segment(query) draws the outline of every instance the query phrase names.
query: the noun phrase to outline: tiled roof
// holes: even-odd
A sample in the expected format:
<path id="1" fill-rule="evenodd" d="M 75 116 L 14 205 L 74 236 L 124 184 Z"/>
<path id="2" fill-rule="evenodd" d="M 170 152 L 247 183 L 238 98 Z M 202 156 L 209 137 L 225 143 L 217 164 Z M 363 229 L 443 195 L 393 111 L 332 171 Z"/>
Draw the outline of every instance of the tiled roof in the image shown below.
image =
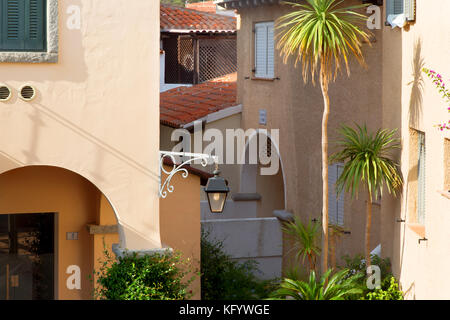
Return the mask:
<path id="1" fill-rule="evenodd" d="M 186 8 L 192 9 L 194 10 L 212 13 L 216 13 L 216 3 L 215 5 L 214 1 L 206 1 L 204 2 L 191 3 L 186 4 Z"/>
<path id="2" fill-rule="evenodd" d="M 161 4 L 160 11 L 160 30 L 166 32 L 189 32 L 193 33 L 208 32 L 236 32 L 236 18 L 232 17 L 198 11 L 196 10 L 179 7 L 163 4 Z"/>
<path id="3" fill-rule="evenodd" d="M 188 87 L 180 87 L 160 93 L 160 120 L 161 124 L 176 128 L 182 127 L 182 126 L 204 117 L 212 113 L 237 105 L 236 98 L 237 87 L 236 84 L 236 75 L 224 77 L 208 82 Z"/>

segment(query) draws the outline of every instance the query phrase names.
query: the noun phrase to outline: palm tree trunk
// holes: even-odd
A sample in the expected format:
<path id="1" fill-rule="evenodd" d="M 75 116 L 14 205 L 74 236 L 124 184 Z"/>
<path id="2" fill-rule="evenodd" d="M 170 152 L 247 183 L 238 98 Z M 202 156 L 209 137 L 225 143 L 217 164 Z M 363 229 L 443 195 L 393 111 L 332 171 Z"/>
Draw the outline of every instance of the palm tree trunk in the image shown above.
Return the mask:
<path id="1" fill-rule="evenodd" d="M 333 232 L 330 236 L 330 244 L 331 262 L 331 266 L 333 270 L 336 270 L 336 242 L 337 242 L 336 238 L 336 234 Z"/>
<path id="2" fill-rule="evenodd" d="M 328 79 L 325 73 L 325 64 L 322 59 L 321 67 L 320 80 L 321 88 L 323 96 L 324 104 L 324 108 L 322 122 L 322 182 L 323 186 L 322 209 L 322 227 L 323 231 L 322 246 L 322 275 L 328 270 L 328 132 L 327 128 L 330 108 L 328 92 Z"/>
<path id="3" fill-rule="evenodd" d="M 371 228 L 372 208 L 372 196 L 370 190 L 368 193 L 367 209 L 366 214 L 366 223 L 365 248 L 366 246 L 365 251 L 366 267 L 368 267 L 371 265 L 370 246 L 370 238 Z"/>

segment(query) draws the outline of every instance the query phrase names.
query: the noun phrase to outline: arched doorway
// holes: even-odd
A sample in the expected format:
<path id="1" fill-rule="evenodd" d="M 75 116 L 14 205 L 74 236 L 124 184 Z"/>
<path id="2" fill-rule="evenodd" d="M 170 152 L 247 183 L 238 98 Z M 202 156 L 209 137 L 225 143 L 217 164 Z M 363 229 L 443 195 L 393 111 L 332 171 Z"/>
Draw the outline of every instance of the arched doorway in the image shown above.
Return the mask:
<path id="1" fill-rule="evenodd" d="M 286 207 L 286 199 L 285 180 L 282 161 L 278 146 L 264 129 L 263 131 L 257 131 L 249 137 L 246 143 L 244 156 L 245 160 L 241 168 L 240 193 L 249 194 L 256 194 L 259 200 L 258 201 L 256 217 L 273 217 L 273 211 L 278 210 L 284 210 Z M 262 158 L 264 163 L 260 163 Z M 275 160 L 277 164 L 272 164 Z M 273 171 L 268 169 L 273 167 Z M 257 154 L 251 154 L 257 152 Z"/>
<path id="2" fill-rule="evenodd" d="M 117 221 L 113 210 L 108 201 L 101 191 L 85 178 L 69 170 L 50 166 L 28 166 L 9 171 L 0 175 L 0 279 L 0 299 L 92 299 L 93 284 L 89 279 L 103 252 L 103 243 L 110 249 L 112 243 L 118 242 Z"/>

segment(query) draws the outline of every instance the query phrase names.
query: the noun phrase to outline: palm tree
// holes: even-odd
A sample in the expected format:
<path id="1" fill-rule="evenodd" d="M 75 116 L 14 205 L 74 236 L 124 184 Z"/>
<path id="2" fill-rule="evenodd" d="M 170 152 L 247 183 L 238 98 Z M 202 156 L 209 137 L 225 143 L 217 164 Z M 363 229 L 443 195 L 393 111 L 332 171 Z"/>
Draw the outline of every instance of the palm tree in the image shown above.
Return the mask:
<path id="1" fill-rule="evenodd" d="M 340 5 L 345 1 L 339 0 L 306 0 L 307 4 L 292 3 L 288 2 L 295 10 L 281 17 L 278 21 L 278 27 L 283 29 L 278 45 L 285 63 L 291 55 L 296 57 L 295 63 L 301 62 L 304 82 L 308 82 L 308 75 L 311 74 L 313 84 L 315 84 L 315 76 L 318 72 L 323 97 L 324 107 L 322 122 L 322 177 L 323 181 L 322 222 L 323 241 L 322 274 L 328 269 L 328 138 L 327 128 L 330 109 L 330 103 L 328 93 L 328 87 L 330 82 L 335 80 L 338 72 L 344 63 L 348 76 L 350 75 L 349 58 L 353 55 L 361 65 L 365 65 L 361 48 L 364 41 L 370 44 L 368 33 L 362 30 L 362 23 L 368 20 L 366 16 L 355 11 L 367 5 L 358 5 L 346 7 Z"/>
<path id="2" fill-rule="evenodd" d="M 321 278 L 317 281 L 315 271 L 311 271 L 308 281 L 304 281 L 285 278 L 278 289 L 271 294 L 271 299 L 285 299 L 290 297 L 296 300 L 343 300 L 355 294 L 362 294 L 363 291 L 358 281 L 362 274 L 350 275 L 349 269 L 343 269 L 330 277 L 332 270 L 330 269 L 323 274 Z"/>
<path id="3" fill-rule="evenodd" d="M 397 130 L 379 130 L 374 134 L 368 132 L 366 126 L 361 127 L 357 125 L 357 130 L 350 127 L 343 125 L 339 131 L 342 136 L 342 140 L 338 142 L 341 150 L 331 156 L 330 162 L 341 162 L 345 163 L 342 173 L 338 179 L 336 185 L 336 191 L 338 195 L 345 189 L 346 193 L 350 191 L 353 199 L 357 195 L 359 190 L 360 182 L 362 182 L 367 192 L 368 198 L 366 208 L 366 219 L 365 252 L 366 266 L 370 266 L 371 262 L 370 252 L 370 236 L 372 209 L 372 200 L 378 198 L 378 194 L 382 195 L 384 185 L 386 186 L 390 194 L 396 195 L 396 191 L 400 189 L 403 182 L 398 164 L 390 158 L 390 152 L 400 147 L 399 140 L 394 137 Z"/>
<path id="4" fill-rule="evenodd" d="M 316 258 L 320 253 L 320 247 L 317 243 L 317 237 L 319 230 L 319 224 L 309 221 L 308 225 L 304 225 L 299 218 L 295 217 L 294 221 L 283 224 L 282 227 L 283 232 L 294 241 L 294 247 L 290 250 L 297 250 L 296 258 L 299 260 L 302 259 L 302 263 L 304 263 L 306 257 L 308 259 L 310 270 L 315 270 L 316 262 Z"/>

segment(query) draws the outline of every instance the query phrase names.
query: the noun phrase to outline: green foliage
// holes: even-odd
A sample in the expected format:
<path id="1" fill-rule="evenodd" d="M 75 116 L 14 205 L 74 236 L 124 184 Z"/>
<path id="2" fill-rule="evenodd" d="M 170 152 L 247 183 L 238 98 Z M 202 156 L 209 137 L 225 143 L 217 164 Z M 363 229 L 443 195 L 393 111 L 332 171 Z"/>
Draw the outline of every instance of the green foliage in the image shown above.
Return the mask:
<path id="1" fill-rule="evenodd" d="M 316 279 L 316 275 L 315 271 L 311 271 L 308 281 L 304 281 L 285 278 L 281 283 L 279 288 L 271 294 L 271 299 L 286 299 L 290 297 L 296 300 L 344 300 L 350 296 L 361 294 L 362 290 L 358 284 L 359 278 L 362 276 L 359 274 L 351 275 L 348 269 L 341 270 L 330 277 L 332 271 L 330 268 L 320 279 Z"/>
<path id="2" fill-rule="evenodd" d="M 194 278 L 184 280 L 187 274 L 191 271 L 188 261 L 182 261 L 180 253 L 152 254 L 153 255 L 138 256 L 136 253 L 122 257 L 117 260 L 112 257 L 107 250 L 104 250 L 105 258 L 101 263 L 101 267 L 98 271 L 94 271 L 94 275 L 97 276 L 97 286 L 94 293 L 95 298 L 110 300 L 180 300 L 189 298 L 193 292 L 187 292 L 187 288 Z"/>
<path id="3" fill-rule="evenodd" d="M 214 240 L 210 240 L 208 232 L 202 230 L 201 245 L 201 292 L 203 300 L 238 300 L 261 299 L 268 297 L 273 288 L 271 281 L 261 281 L 254 276 L 258 272 L 257 263 L 251 260 L 243 263 L 239 263 L 232 260 L 230 256 L 223 252 L 223 241 Z"/>
<path id="4" fill-rule="evenodd" d="M 371 290 L 367 288 L 366 281 L 366 265 L 363 255 L 359 254 L 352 257 L 347 255 L 343 257 L 345 264 L 344 269 L 350 270 L 350 275 L 361 275 L 358 279 L 357 285 L 363 289 L 362 294 L 350 296 L 349 299 L 376 300 L 382 300 L 377 298 L 385 297 L 385 300 L 401 300 L 396 298 L 401 296 L 403 299 L 403 294 L 399 289 L 395 279 L 391 272 L 391 264 L 389 258 L 382 259 L 377 255 L 371 255 L 371 265 L 377 265 L 380 269 L 381 275 L 381 289 Z M 386 299 L 391 297 L 393 299 Z"/>
<path id="5" fill-rule="evenodd" d="M 296 56 L 296 62 L 302 62 L 304 80 L 306 81 L 310 72 L 313 79 L 320 66 L 322 75 L 329 79 L 334 73 L 333 79 L 335 79 L 337 72 L 341 67 L 343 61 L 349 75 L 349 66 L 348 61 L 350 56 L 354 56 L 363 65 L 364 59 L 361 49 L 363 40 L 370 44 L 369 34 L 362 30 L 368 17 L 355 11 L 368 5 L 357 5 L 344 7 L 339 6 L 344 1 L 332 0 L 306 0 L 306 3 L 284 2 L 293 7 L 293 11 L 281 17 L 277 23 L 279 28 L 284 29 L 278 44 L 286 63 L 289 56 Z"/>
<path id="6" fill-rule="evenodd" d="M 350 270 L 352 275 L 353 274 L 359 273 L 365 276 L 367 267 L 363 255 L 358 254 L 352 257 L 346 254 L 343 258 L 345 262 L 345 266 L 341 267 L 342 269 L 346 269 Z M 381 274 L 381 281 L 392 276 L 391 271 L 391 264 L 389 258 L 384 258 L 386 259 L 381 258 L 377 255 L 371 255 L 371 265 L 376 265 L 380 268 Z M 365 282 L 364 276 L 360 280 Z"/>
<path id="7" fill-rule="evenodd" d="M 404 299 L 402 291 L 399 288 L 399 286 L 396 280 L 392 275 L 390 278 L 386 278 L 382 286 L 382 288 L 368 293 L 362 300 L 402 300 Z"/>
<path id="8" fill-rule="evenodd" d="M 320 246 L 318 243 L 318 237 L 320 234 L 320 224 L 309 221 L 307 225 L 303 224 L 299 218 L 295 217 L 293 222 L 284 223 L 282 226 L 282 231 L 290 238 L 295 242 L 291 250 L 297 250 L 296 258 L 304 263 L 306 257 L 308 259 L 310 270 L 314 270 L 316 265 L 316 259 L 320 252 L 321 251 Z"/>
<path id="9" fill-rule="evenodd" d="M 359 182 L 363 182 L 372 197 L 377 198 L 378 192 L 382 193 L 385 184 L 389 192 L 395 195 L 397 190 L 402 186 L 402 179 L 398 164 L 391 159 L 389 153 L 395 149 L 400 148 L 400 144 L 399 139 L 393 137 L 397 130 L 383 130 L 379 129 L 375 134 L 368 132 L 365 124 L 362 128 L 358 124 L 356 130 L 343 124 L 339 131 L 343 138 L 337 143 L 341 150 L 331 156 L 330 162 L 344 162 L 345 164 L 342 173 L 336 182 L 337 186 L 336 190 L 338 195 L 345 189 L 346 193 L 350 191 L 353 198 L 359 190 Z"/>

